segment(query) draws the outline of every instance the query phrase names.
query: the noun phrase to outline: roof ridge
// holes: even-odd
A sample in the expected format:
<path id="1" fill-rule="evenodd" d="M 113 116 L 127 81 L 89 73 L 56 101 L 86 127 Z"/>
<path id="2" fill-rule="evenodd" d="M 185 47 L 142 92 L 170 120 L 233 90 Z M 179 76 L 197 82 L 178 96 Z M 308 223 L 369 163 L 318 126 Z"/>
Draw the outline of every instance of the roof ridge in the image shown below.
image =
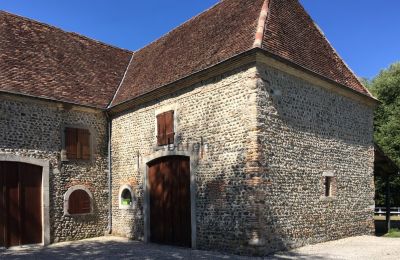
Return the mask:
<path id="1" fill-rule="evenodd" d="M 265 0 L 261 9 L 257 27 L 256 30 L 255 38 L 253 46 L 253 48 L 260 48 L 262 47 L 263 39 L 265 31 L 267 20 L 269 13 L 269 8 L 270 2 L 273 0 Z"/>
<path id="2" fill-rule="evenodd" d="M 19 19 L 34 23 L 48 28 L 57 30 L 63 32 L 63 33 L 72 35 L 104 46 L 123 51 L 129 53 L 133 53 L 133 51 L 125 49 L 106 43 L 83 35 L 75 32 L 67 31 L 59 27 L 54 26 L 50 24 L 43 22 L 30 18 L 19 15 L 2 10 L 0 10 L 0 14 L 4 13 L 3 14 L 15 17 Z"/>
<path id="3" fill-rule="evenodd" d="M 107 106 L 107 108 L 110 108 L 112 105 L 119 92 L 120 89 L 123 83 L 128 71 L 133 59 L 134 55 L 134 53 L 132 53 L 129 63 L 128 63 L 122 78 L 121 79 L 120 83 L 117 88 L 111 100 Z"/>
<path id="4" fill-rule="evenodd" d="M 186 24 L 198 18 L 205 13 L 221 4 L 224 0 L 220 0 L 220 1 L 208 8 L 194 16 L 188 20 L 185 21 L 170 30 L 166 33 L 147 44 L 135 51 L 132 52 L 137 53 L 147 47 L 162 39 L 167 37 L 170 34 L 176 30 L 180 28 Z"/>

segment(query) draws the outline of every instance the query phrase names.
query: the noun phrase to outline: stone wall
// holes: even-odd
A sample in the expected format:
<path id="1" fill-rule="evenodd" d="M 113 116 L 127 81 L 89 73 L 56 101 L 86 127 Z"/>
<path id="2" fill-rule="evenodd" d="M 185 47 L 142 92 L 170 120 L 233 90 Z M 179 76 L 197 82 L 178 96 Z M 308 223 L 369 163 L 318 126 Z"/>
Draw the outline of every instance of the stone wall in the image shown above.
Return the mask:
<path id="1" fill-rule="evenodd" d="M 34 99 L 24 98 L 17 98 L 12 96 L 2 95 L 0 99 L 0 153 L 46 160 L 50 161 L 50 195 L 50 230 L 51 242 L 73 240 L 104 235 L 107 225 L 108 214 L 107 163 L 107 140 L 106 131 L 107 127 L 106 120 L 102 112 L 88 109 L 78 110 L 72 106 L 64 106 L 59 103 L 38 101 Z M 65 125 L 90 128 L 93 139 L 93 159 L 89 162 L 61 162 L 62 138 L 63 129 Z M 68 188 L 77 185 L 84 185 L 90 190 L 94 197 L 94 213 L 84 216 L 64 216 L 64 195 Z"/>
<path id="2" fill-rule="evenodd" d="M 358 235 L 373 234 L 373 216 L 374 194 L 373 169 L 373 108 L 334 93 L 295 77 L 262 64 L 258 64 L 258 97 L 257 101 L 258 111 L 257 119 L 259 127 L 258 140 L 260 155 L 259 162 L 260 182 L 266 182 L 265 186 L 254 187 L 255 195 L 255 218 L 259 220 L 259 227 L 256 233 L 261 245 L 266 244 L 265 250 L 260 249 L 260 254 L 272 251 Z M 332 197 L 324 197 L 323 177 L 326 173 L 334 175 L 333 192 Z"/>
<path id="3" fill-rule="evenodd" d="M 197 156 L 194 169 L 196 188 L 196 248 L 226 251 L 241 254 L 264 255 L 278 250 L 355 235 L 369 234 L 373 231 L 372 208 L 374 204 L 373 169 L 373 144 L 372 137 L 373 109 L 308 82 L 264 65 L 245 67 L 143 105 L 114 118 L 112 122 L 112 173 L 113 233 L 139 240 L 144 240 L 144 177 L 146 159 L 157 153 L 156 140 L 156 113 L 175 109 L 177 137 L 174 145 Z M 121 185 L 130 185 L 133 189 L 137 202 L 134 209 L 119 209 L 118 200 Z M 324 197 L 323 177 L 333 174 L 332 197 Z M 201 149 L 193 149 L 193 145 Z"/>
<path id="4" fill-rule="evenodd" d="M 196 218 L 197 247 L 204 249 L 228 250 L 232 252 L 241 252 L 236 248 L 246 242 L 244 237 L 245 229 L 243 219 L 248 214 L 245 188 L 242 183 L 248 181 L 245 172 L 249 166 L 245 163 L 254 155 L 249 148 L 254 146 L 255 134 L 257 128 L 256 113 L 256 71 L 255 66 L 241 68 L 237 70 L 195 85 L 142 106 L 118 116 L 112 120 L 112 163 L 113 233 L 136 239 L 144 239 L 144 189 L 143 184 L 146 159 L 157 153 L 156 140 L 156 114 L 164 111 L 175 110 L 176 135 L 175 146 L 179 144 L 179 149 L 195 155 L 198 159 L 192 169 L 195 175 L 196 189 Z M 118 204 L 119 188 L 125 184 L 131 185 L 137 199 L 137 205 L 135 209 L 128 210 L 119 208 Z"/>

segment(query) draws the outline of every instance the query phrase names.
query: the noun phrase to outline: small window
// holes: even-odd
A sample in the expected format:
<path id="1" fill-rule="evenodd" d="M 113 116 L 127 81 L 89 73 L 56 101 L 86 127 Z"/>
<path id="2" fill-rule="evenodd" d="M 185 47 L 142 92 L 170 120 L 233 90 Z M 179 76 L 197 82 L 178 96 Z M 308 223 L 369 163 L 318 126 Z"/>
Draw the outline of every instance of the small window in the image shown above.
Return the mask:
<path id="1" fill-rule="evenodd" d="M 325 177 L 324 178 L 324 184 L 325 192 L 325 196 L 328 197 L 332 196 L 332 181 L 333 177 L 327 176 Z"/>
<path id="2" fill-rule="evenodd" d="M 133 209 L 135 208 L 136 200 L 132 191 L 132 187 L 129 185 L 124 185 L 120 187 L 119 194 L 119 208 L 122 209 Z"/>
<path id="3" fill-rule="evenodd" d="M 86 191 L 79 189 L 74 191 L 69 195 L 68 202 L 68 214 L 86 214 L 91 213 L 91 199 L 89 195 Z"/>
<path id="4" fill-rule="evenodd" d="M 174 134 L 175 136 L 174 129 L 174 111 L 172 110 L 157 115 L 157 143 L 159 146 L 164 145 L 173 144 L 174 142 Z"/>
<path id="5" fill-rule="evenodd" d="M 71 128 L 65 128 L 65 143 L 66 155 L 68 160 L 89 160 L 91 155 L 90 150 L 90 134 L 89 130 L 85 129 Z"/>
<path id="6" fill-rule="evenodd" d="M 128 189 L 124 189 L 121 195 L 121 205 L 128 206 L 132 205 L 132 197 L 131 193 Z"/>

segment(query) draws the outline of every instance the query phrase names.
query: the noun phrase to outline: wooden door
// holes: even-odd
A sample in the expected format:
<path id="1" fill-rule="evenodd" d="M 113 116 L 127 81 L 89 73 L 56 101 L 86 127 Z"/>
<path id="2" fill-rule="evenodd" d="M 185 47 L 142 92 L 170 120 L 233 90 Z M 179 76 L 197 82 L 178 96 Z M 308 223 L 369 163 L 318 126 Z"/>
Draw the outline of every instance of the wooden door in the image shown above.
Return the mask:
<path id="1" fill-rule="evenodd" d="M 148 177 L 150 188 L 150 241 L 157 243 L 180 246 L 191 247 L 191 225 L 190 182 L 190 162 L 188 157 L 172 156 L 170 157 L 164 157 L 156 161 L 149 165 Z"/>
<path id="2" fill-rule="evenodd" d="M 0 203 L 0 229 L 1 233 L 0 238 L 1 246 L 7 247 L 28 244 L 36 244 L 42 242 L 42 208 L 41 203 L 42 167 L 22 163 L 10 162 L 0 162 L 0 182 L 1 186 Z"/>

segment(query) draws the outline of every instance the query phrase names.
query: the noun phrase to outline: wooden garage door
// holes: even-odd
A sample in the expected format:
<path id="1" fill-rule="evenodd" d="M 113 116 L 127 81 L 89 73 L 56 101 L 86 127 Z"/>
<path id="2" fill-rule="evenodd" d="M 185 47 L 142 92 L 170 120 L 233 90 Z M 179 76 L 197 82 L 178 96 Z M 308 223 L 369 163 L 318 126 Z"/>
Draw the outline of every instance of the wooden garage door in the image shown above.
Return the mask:
<path id="1" fill-rule="evenodd" d="M 171 156 L 162 158 L 149 165 L 148 177 L 150 186 L 150 242 L 187 247 L 191 247 L 191 222 L 190 199 L 190 163 L 188 157 Z"/>
<path id="2" fill-rule="evenodd" d="M 12 246 L 30 244 L 42 243 L 42 208 L 41 203 L 42 167 L 22 163 L 10 162 L 0 162 L 0 246 L 4 246 L 8 247 Z"/>

